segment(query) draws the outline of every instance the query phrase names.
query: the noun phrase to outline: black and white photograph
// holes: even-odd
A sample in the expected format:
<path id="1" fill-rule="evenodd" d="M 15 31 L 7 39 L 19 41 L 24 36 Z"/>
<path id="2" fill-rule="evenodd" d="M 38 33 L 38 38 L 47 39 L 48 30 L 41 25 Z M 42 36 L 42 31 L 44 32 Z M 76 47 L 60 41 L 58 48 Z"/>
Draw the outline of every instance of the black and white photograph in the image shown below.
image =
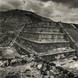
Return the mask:
<path id="1" fill-rule="evenodd" d="M 78 0 L 0 0 L 0 78 L 78 78 Z"/>

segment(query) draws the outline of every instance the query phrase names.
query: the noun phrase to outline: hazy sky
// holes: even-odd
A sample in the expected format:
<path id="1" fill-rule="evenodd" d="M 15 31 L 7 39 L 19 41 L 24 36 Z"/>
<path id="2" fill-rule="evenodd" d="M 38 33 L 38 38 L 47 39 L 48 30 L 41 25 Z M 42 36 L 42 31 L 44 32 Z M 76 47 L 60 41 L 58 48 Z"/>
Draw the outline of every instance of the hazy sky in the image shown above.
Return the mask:
<path id="1" fill-rule="evenodd" d="M 4 11 L 12 9 L 19 9 L 32 11 L 42 16 L 48 17 L 56 21 L 60 21 L 60 20 L 64 22 L 67 22 L 78 23 L 78 0 L 0 0 L 0 11 Z"/>

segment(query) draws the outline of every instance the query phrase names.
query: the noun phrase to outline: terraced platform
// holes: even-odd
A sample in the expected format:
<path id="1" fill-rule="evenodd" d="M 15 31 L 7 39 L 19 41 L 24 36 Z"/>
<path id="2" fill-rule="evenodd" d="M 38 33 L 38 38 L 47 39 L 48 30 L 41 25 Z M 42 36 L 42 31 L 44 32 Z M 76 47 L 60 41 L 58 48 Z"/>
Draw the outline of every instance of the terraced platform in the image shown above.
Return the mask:
<path id="1" fill-rule="evenodd" d="M 20 29 L 18 25 L 17 24 L 15 31 L 13 27 L 12 30 L 10 26 L 9 30 L 6 29 L 7 25 L 3 24 L 4 26 L 4 27 L 0 32 L 1 32 L 0 37 L 0 47 L 2 47 L 3 49 L 0 48 L 0 55 L 4 57 L 1 57 L 0 60 L 0 75 L 1 77 L 4 73 L 2 72 L 5 72 L 5 76 L 2 78 L 8 78 L 10 73 L 11 75 L 10 77 L 23 78 L 27 77 L 34 78 L 63 78 L 61 77 L 69 78 L 77 78 L 78 76 L 75 76 L 71 68 L 71 71 L 68 70 L 70 66 L 70 64 L 68 68 L 67 67 L 67 62 L 66 64 L 64 63 L 65 59 L 72 58 L 73 62 L 71 63 L 71 61 L 69 60 L 71 64 L 75 63 L 78 61 L 77 54 L 77 50 L 74 46 L 74 45 L 75 44 L 71 45 L 73 43 L 71 39 L 69 39 L 69 35 L 72 37 L 75 35 L 72 36 L 70 34 L 73 34 L 69 32 L 68 34 L 64 32 L 64 31 L 60 26 L 60 25 L 55 22 L 51 21 L 43 22 L 42 23 L 40 18 L 39 20 L 41 21 L 39 22 L 36 20 L 35 21 L 37 22 L 31 23 L 35 20 L 29 18 L 25 21 L 30 21 L 26 24 L 22 23 L 21 22 Z M 19 76 L 19 77 L 14 76 L 13 72 L 21 74 Z M 31 71 L 33 70 L 27 70 L 26 68 L 28 64 L 30 68 L 34 70 L 33 72 Z M 21 14 L 22 18 L 23 16 L 22 20 L 24 20 L 23 22 L 25 22 L 23 14 L 22 16 Z M 27 71 L 31 73 L 30 75 L 26 73 Z M 11 56 L 10 53 L 11 54 L 15 57 L 8 57 Z M 70 31 L 71 30 L 67 28 L 66 30 Z M 59 62 L 60 65 L 60 67 L 58 66 L 58 62 Z M 33 67 L 31 64 L 30 66 L 30 62 L 32 64 L 33 62 Z M 42 67 L 39 69 L 38 65 Z M 45 72 L 47 72 L 47 74 L 45 77 Z M 27 14 L 27 15 L 31 17 L 30 14 Z M 12 17 L 10 17 L 6 20 L 8 20 Z M 16 23 L 18 24 L 18 22 L 16 19 Z M 73 58 L 76 57 L 76 58 L 74 61 Z M 72 73 L 72 76 L 71 77 L 68 75 L 71 75 Z M 63 64 L 61 66 L 60 62 L 61 63 Z M 66 65 L 65 66 L 63 66 L 64 64 Z M 13 22 L 11 21 L 10 21 L 11 23 Z M 14 25 L 15 24 L 11 25 L 14 26 Z M 15 66 L 15 67 L 12 66 L 16 65 Z M 34 73 L 32 73 L 35 72 L 35 75 L 34 74 Z M 38 73 L 38 74 L 36 73 L 37 71 Z M 15 18 L 17 15 L 14 17 Z M 37 17 L 35 17 L 36 18 L 37 20 Z M 36 66 L 35 64 L 36 62 Z M 74 31 L 75 33 L 75 30 Z M 4 33 L 5 32 L 7 33 Z M 34 59 L 36 60 L 33 60 Z M 5 71 L 6 70 L 8 71 Z"/>

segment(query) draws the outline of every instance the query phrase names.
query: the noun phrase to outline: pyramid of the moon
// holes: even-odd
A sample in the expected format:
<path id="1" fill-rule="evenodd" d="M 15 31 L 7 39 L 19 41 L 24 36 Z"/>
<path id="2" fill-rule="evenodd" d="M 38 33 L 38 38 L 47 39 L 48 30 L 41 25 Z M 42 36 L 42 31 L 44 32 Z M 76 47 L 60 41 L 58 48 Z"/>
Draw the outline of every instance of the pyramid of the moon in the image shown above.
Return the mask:
<path id="1" fill-rule="evenodd" d="M 76 53 L 76 50 L 71 45 L 72 42 L 70 40 L 68 36 L 68 34 L 67 34 L 62 30 L 64 29 L 61 29 L 60 25 L 59 25 L 55 22 L 50 20 L 50 19 L 39 16 L 31 12 L 19 10 L 11 10 L 13 11 L 9 11 L 1 13 L 0 14 L 1 14 L 0 19 L 1 24 L 0 25 L 0 30 L 1 28 L 0 34 L 1 32 L 0 37 L 0 46 L 3 47 L 12 47 L 17 50 L 15 51 L 20 54 L 36 53 L 40 56 L 46 59 L 47 60 L 51 61 L 59 58 L 65 58 L 65 57 Z"/>

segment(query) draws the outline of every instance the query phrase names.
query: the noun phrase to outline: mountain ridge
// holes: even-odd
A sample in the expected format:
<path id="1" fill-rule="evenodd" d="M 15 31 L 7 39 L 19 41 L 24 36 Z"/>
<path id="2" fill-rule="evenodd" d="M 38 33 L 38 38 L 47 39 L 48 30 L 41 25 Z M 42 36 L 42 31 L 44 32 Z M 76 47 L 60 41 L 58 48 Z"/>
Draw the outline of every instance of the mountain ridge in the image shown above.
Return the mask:
<path id="1" fill-rule="evenodd" d="M 4 32 L 5 31 L 7 31 L 5 30 L 4 29 L 8 28 L 7 29 L 8 32 L 8 29 L 12 28 L 11 29 L 15 27 L 18 27 L 18 30 L 21 26 L 25 25 L 32 24 L 30 23 L 35 24 L 42 22 L 46 23 L 47 22 L 55 22 L 51 20 L 51 19 L 43 17 L 32 12 L 23 10 L 13 9 L 15 10 L 4 11 L 6 12 L 0 12 L 0 28 L 3 29 Z"/>

